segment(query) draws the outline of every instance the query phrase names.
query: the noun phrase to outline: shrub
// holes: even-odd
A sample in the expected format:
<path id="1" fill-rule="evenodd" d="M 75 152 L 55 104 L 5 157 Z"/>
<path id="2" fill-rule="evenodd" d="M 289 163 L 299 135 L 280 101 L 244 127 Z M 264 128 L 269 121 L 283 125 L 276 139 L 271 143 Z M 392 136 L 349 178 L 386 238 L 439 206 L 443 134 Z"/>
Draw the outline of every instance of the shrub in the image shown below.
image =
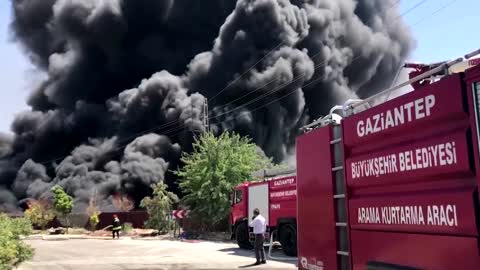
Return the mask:
<path id="1" fill-rule="evenodd" d="M 20 240 L 20 235 L 29 235 L 32 230 L 32 226 L 29 220 L 25 218 L 12 219 L 4 214 L 0 214 L 0 269 L 12 269 L 21 263 L 30 259 L 33 257 L 33 249 Z"/>
<path id="2" fill-rule="evenodd" d="M 100 215 L 96 213 L 94 214 L 93 215 L 89 217 L 89 220 L 90 226 L 93 232 L 95 230 L 97 226 L 100 221 L 99 216 Z"/>
<path id="3" fill-rule="evenodd" d="M 124 223 L 122 227 L 122 231 L 127 233 L 133 230 L 133 226 L 132 223 Z"/>
<path id="4" fill-rule="evenodd" d="M 31 223 L 36 226 L 44 230 L 48 223 L 52 221 L 55 217 L 55 215 L 52 209 L 51 209 L 46 201 L 42 201 L 38 200 L 40 201 L 33 201 L 29 203 L 29 207 L 24 213 L 26 218 L 28 218 Z"/>
<path id="5" fill-rule="evenodd" d="M 172 227 L 173 223 L 168 218 L 168 214 L 172 209 L 172 205 L 178 202 L 178 197 L 173 193 L 166 190 L 167 186 L 162 182 L 152 185 L 153 192 L 153 196 L 144 198 L 141 202 L 140 206 L 146 208 L 149 215 L 149 217 L 145 224 L 147 228 L 155 229 L 161 232 L 168 232 Z"/>
<path id="6" fill-rule="evenodd" d="M 100 219 L 99 217 L 101 213 L 97 205 L 97 200 L 96 191 L 90 198 L 89 205 L 86 210 L 86 212 L 89 217 L 89 221 L 90 227 L 92 231 L 95 231 L 96 227 L 100 221 Z"/>
<path id="7" fill-rule="evenodd" d="M 70 225 L 69 218 L 68 220 L 68 215 L 72 212 L 73 206 L 74 205 L 73 198 L 65 192 L 61 186 L 57 185 L 52 188 L 52 191 L 54 195 L 54 207 L 59 216 L 66 220 L 67 230 L 68 233 L 68 228 Z"/>
<path id="8" fill-rule="evenodd" d="M 119 210 L 123 212 L 128 212 L 134 209 L 135 205 L 133 200 L 126 195 L 124 194 L 117 194 L 113 196 L 113 201 L 112 201 L 115 207 Z"/>

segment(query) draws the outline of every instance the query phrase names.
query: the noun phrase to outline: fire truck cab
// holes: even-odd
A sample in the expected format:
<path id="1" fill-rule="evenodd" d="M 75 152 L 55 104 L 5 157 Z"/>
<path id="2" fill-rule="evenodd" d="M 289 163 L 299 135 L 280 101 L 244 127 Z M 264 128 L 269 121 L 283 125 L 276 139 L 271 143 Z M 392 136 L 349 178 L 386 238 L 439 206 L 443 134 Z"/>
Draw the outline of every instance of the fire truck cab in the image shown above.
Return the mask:
<path id="1" fill-rule="evenodd" d="M 480 66 L 474 65 L 458 72 L 452 72 L 448 69 L 464 59 L 441 63 L 424 71 L 405 83 L 414 85 L 413 91 L 373 107 L 369 107 L 369 102 L 405 84 L 395 87 L 366 100 L 354 100 L 334 109 L 342 118 L 340 124 L 332 121 L 333 111 L 327 116 L 305 127 L 305 133 L 297 138 L 297 182 L 298 268 L 313 270 L 341 269 L 368 270 L 433 269 L 437 270 L 466 269 L 480 269 L 480 199 L 479 195 L 480 177 Z"/>

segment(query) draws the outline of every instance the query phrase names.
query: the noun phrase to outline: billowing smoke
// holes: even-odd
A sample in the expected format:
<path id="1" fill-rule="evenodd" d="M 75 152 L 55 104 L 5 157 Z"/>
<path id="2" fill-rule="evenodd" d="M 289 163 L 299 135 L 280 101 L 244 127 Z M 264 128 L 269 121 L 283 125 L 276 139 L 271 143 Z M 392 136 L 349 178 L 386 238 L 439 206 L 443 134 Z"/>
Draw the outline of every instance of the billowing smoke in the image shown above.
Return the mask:
<path id="1" fill-rule="evenodd" d="M 204 105 L 208 103 L 211 129 L 215 132 L 233 130 L 251 137 L 264 153 L 278 163 L 291 161 L 294 154 L 294 141 L 300 127 L 327 112 L 330 107 L 349 98 L 364 98 L 389 85 L 414 45 L 410 33 L 401 19 L 394 0 L 210 0 L 206 1 L 188 0 L 11 0 L 14 17 L 10 26 L 15 39 L 32 62 L 46 77 L 32 92 L 27 101 L 32 109 L 18 114 L 11 127 L 15 137 L 0 135 L 0 210 L 13 211 L 27 198 L 49 198 L 52 185 L 59 184 L 75 197 L 79 209 L 86 206 L 93 193 L 100 196 L 104 208 L 111 207 L 112 195 L 125 193 L 137 202 L 151 192 L 150 185 L 163 180 L 175 191 L 177 186 L 172 170 L 180 166 L 181 151 L 190 151 L 194 133 L 204 131 Z"/>

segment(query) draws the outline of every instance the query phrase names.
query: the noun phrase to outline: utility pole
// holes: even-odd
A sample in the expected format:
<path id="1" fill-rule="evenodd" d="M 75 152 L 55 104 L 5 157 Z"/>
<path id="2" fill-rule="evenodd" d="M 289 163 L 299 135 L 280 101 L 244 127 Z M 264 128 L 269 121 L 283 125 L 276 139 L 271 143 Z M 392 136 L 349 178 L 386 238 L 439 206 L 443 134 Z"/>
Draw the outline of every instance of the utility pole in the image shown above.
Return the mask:
<path id="1" fill-rule="evenodd" d="M 203 118 L 204 132 L 209 132 L 209 115 L 208 104 L 208 100 L 206 97 L 204 101 L 203 112 Z"/>
<path id="2" fill-rule="evenodd" d="M 202 111 L 202 122 L 203 130 L 195 129 L 196 128 L 191 129 L 191 131 L 193 134 L 194 138 L 197 138 L 197 133 L 200 134 L 204 133 L 205 132 L 209 132 L 210 129 L 209 124 L 209 115 L 208 104 L 208 100 L 209 99 L 205 98 Z M 191 105 L 191 119 L 193 123 L 194 114 L 193 111 L 193 105 Z"/>

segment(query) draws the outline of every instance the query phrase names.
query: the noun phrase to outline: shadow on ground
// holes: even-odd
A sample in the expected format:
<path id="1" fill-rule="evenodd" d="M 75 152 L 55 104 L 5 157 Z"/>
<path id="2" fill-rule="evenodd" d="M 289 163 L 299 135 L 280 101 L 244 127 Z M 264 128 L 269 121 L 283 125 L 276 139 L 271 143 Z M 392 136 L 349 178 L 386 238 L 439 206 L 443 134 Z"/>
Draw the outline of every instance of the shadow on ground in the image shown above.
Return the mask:
<path id="1" fill-rule="evenodd" d="M 239 268 L 245 268 L 254 267 L 257 265 L 254 265 L 256 259 L 255 258 L 255 254 L 253 248 L 252 250 L 248 250 L 237 248 L 227 248 L 223 249 L 220 249 L 219 251 L 227 253 L 230 255 L 247 257 L 252 258 L 252 264 L 250 264 L 237 267 Z M 281 260 L 284 259 L 291 259 L 294 257 L 289 257 L 283 254 L 282 250 L 280 249 L 273 249 L 272 252 L 272 256 L 276 257 L 275 259 L 271 258 L 268 257 L 268 247 L 266 247 L 265 250 L 265 254 L 267 258 L 267 264 L 268 266 L 268 261 L 272 261 L 284 263 L 289 264 L 296 266 L 297 266 L 297 261 L 287 260 Z"/>

